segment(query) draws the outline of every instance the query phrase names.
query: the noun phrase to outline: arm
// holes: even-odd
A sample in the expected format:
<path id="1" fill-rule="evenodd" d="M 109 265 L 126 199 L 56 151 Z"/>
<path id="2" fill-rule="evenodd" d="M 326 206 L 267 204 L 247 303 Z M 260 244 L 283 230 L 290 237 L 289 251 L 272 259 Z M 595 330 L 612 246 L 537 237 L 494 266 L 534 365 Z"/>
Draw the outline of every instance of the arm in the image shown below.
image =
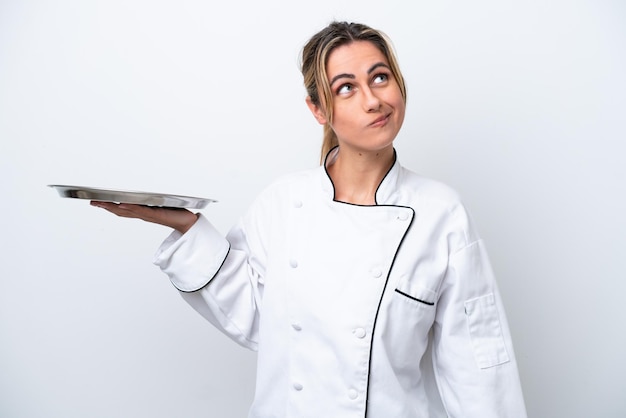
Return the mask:
<path id="1" fill-rule="evenodd" d="M 527 416 L 510 333 L 502 301 L 483 241 L 477 237 L 466 214 L 461 211 L 461 216 L 457 216 L 455 230 L 464 232 L 454 234 L 458 239 L 451 247 L 448 268 L 440 289 L 434 328 L 433 361 L 439 389 L 445 407 L 450 418 L 523 418 Z"/>
<path id="2" fill-rule="evenodd" d="M 257 308 L 262 286 L 259 273 L 262 269 L 256 258 L 252 256 L 241 224 L 234 228 L 229 235 L 228 240 L 221 235 L 206 218 L 184 209 L 163 208 L 129 204 L 121 204 L 92 201 L 92 205 L 106 210 L 118 216 L 138 219 L 170 227 L 174 230 L 158 249 L 153 262 L 167 275 L 186 301 L 207 320 L 238 343 L 250 349 L 256 349 L 256 337 L 258 317 Z"/>
<path id="3" fill-rule="evenodd" d="M 228 239 L 224 238 L 204 216 L 200 215 L 197 222 L 184 234 L 174 231 L 164 242 L 155 255 L 154 262 L 168 276 L 183 298 L 199 313 L 221 331 L 243 346 L 255 350 L 257 346 L 258 336 L 258 307 L 262 294 L 263 283 L 262 276 L 262 265 L 258 263 L 246 240 L 241 224 L 234 227 L 229 234 Z"/>

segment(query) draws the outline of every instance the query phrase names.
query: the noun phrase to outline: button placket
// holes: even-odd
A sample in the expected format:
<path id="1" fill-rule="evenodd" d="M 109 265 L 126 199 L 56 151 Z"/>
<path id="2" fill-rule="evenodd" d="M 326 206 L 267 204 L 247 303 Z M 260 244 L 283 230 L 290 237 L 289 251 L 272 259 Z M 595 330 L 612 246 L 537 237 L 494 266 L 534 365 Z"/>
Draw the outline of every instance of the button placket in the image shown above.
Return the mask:
<path id="1" fill-rule="evenodd" d="M 289 259 L 289 265 L 292 269 L 296 269 L 298 266 L 298 260 L 296 256 L 297 253 L 294 252 Z M 292 206 L 297 210 L 301 209 L 303 205 L 303 201 L 298 198 L 294 198 L 292 202 Z M 292 252 L 296 247 L 297 249 L 297 245 L 296 245 L 292 247 Z"/>

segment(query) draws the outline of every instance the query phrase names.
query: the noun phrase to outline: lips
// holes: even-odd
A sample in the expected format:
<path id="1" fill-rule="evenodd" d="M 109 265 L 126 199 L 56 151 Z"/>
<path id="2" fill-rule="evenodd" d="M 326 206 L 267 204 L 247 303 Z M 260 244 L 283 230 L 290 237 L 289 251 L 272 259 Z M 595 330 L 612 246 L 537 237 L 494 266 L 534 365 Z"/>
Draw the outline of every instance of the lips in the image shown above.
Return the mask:
<path id="1" fill-rule="evenodd" d="M 391 113 L 381 116 L 369 124 L 369 126 L 374 127 L 380 127 L 385 125 L 389 119 L 391 115 Z"/>

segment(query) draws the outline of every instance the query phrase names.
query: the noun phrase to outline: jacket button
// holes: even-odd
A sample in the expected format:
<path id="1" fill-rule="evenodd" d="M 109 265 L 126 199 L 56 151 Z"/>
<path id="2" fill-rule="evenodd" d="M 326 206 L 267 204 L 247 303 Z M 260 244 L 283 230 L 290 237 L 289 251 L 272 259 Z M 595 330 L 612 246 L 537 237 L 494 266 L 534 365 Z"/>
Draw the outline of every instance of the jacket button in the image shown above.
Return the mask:
<path id="1" fill-rule="evenodd" d="M 351 400 L 355 400 L 358 396 L 358 392 L 354 389 L 350 389 L 348 392 L 348 396 Z"/>
<path id="2" fill-rule="evenodd" d="M 382 271 L 379 269 L 373 269 L 371 272 L 372 276 L 375 278 L 380 278 L 382 275 Z"/>
<path id="3" fill-rule="evenodd" d="M 301 325 L 297 323 L 292 323 L 292 325 L 291 325 L 293 329 L 297 331 L 301 331 L 302 329 Z"/>
<path id="4" fill-rule="evenodd" d="M 296 268 L 298 267 L 298 263 L 297 260 L 292 258 L 292 259 L 289 260 L 289 264 L 292 268 Z"/>
<path id="5" fill-rule="evenodd" d="M 303 204 L 301 200 L 294 200 L 293 202 L 293 206 L 296 208 L 300 208 L 304 205 Z"/>
<path id="6" fill-rule="evenodd" d="M 400 212 L 397 219 L 401 221 L 406 221 L 409 217 L 409 216 L 408 212 Z"/>
<path id="7" fill-rule="evenodd" d="M 366 332 L 365 329 L 361 328 L 357 328 L 354 330 L 353 331 L 354 336 L 360 339 L 364 338 L 366 336 Z"/>
<path id="8" fill-rule="evenodd" d="M 294 383 L 293 384 L 293 388 L 297 391 L 301 391 L 303 388 L 302 384 L 301 384 L 297 382 L 296 382 Z"/>

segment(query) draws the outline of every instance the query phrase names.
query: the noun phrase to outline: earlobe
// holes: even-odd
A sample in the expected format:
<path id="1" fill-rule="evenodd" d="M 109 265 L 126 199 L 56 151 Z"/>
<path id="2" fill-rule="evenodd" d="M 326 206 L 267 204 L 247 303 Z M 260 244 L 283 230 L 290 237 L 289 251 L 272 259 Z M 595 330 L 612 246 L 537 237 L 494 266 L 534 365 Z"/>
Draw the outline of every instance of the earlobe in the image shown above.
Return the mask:
<path id="1" fill-rule="evenodd" d="M 319 124 L 324 125 L 328 122 L 327 121 L 325 114 L 321 108 L 317 105 L 313 103 L 310 96 L 307 96 L 306 101 L 306 103 L 310 110 L 313 115 L 318 122 Z"/>

